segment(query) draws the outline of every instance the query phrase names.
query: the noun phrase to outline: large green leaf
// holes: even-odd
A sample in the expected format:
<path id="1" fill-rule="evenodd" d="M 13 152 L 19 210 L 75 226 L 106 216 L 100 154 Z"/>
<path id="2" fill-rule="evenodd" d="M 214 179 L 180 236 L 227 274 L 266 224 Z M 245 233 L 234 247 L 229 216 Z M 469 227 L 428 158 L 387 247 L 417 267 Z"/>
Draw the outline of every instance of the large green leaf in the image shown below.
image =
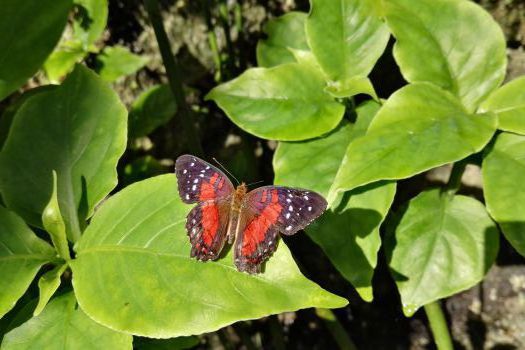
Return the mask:
<path id="1" fill-rule="evenodd" d="M 158 127 L 168 122 L 176 114 L 177 106 L 170 88 L 168 85 L 156 85 L 140 95 L 131 107 L 129 118 L 129 137 L 135 137 L 144 136 L 150 133 Z"/>
<path id="2" fill-rule="evenodd" d="M 126 111 L 115 93 L 93 73 L 79 64 L 74 71 L 61 86 L 50 91 L 40 93 L 29 98 L 16 113 L 8 137 L 0 154 L 0 185 L 3 198 L 8 207 L 15 211 L 31 224 L 42 227 L 41 215 L 52 194 L 52 170 L 56 170 L 58 177 L 58 198 L 60 210 L 66 224 L 68 238 L 74 241 L 79 237 L 82 222 L 91 212 L 96 204 L 107 195 L 117 182 L 116 163 L 126 147 Z"/>
<path id="3" fill-rule="evenodd" d="M 357 77 L 366 77 L 370 72 L 378 59 L 384 51 L 390 35 L 386 26 L 375 14 L 375 0 L 311 0 L 311 12 L 306 22 L 306 30 L 308 43 L 322 68 L 331 81 L 336 81 L 345 86 Z"/>
<path id="4" fill-rule="evenodd" d="M 439 190 L 432 190 L 423 193 L 411 200 L 406 211 L 395 228 L 395 232 L 389 232 L 385 245 L 389 265 L 401 296 L 404 313 L 409 317 L 421 306 L 467 289 L 480 282 L 494 261 L 498 251 L 499 240 L 497 228 L 488 215 L 483 205 L 478 201 L 470 197 L 441 194 Z"/>
<path id="5" fill-rule="evenodd" d="M 2 349 L 6 350 L 39 349 L 53 350 L 66 349 L 112 349 L 116 350 L 127 349 L 132 349 L 132 336 L 116 332 L 98 324 L 85 315 L 83 311 L 77 307 L 74 293 L 67 293 L 52 300 L 40 315 L 32 318 L 25 323 L 6 334 L 2 342 Z"/>
<path id="6" fill-rule="evenodd" d="M 5 0 L 1 2 L 0 21 L 0 100 L 5 97 L 20 86 L 38 70 L 59 40 L 66 23 L 69 10 L 72 4 L 72 0 Z"/>
<path id="7" fill-rule="evenodd" d="M 489 96 L 490 97 L 481 104 L 481 109 L 485 111 L 491 111 L 497 114 L 498 118 L 498 128 L 502 130 L 513 132 L 521 134 L 525 134 L 525 76 L 522 76 L 508 83 L 501 87 Z"/>
<path id="8" fill-rule="evenodd" d="M 289 49 L 309 50 L 306 40 L 305 31 L 305 22 L 307 15 L 306 13 L 292 11 L 284 15 L 271 20 L 265 26 L 264 31 L 269 38 L 258 41 L 256 51 L 258 65 L 262 67 L 271 67 L 286 63 L 295 62 L 294 56 Z"/>
<path id="9" fill-rule="evenodd" d="M 145 66 L 148 62 L 149 58 L 145 56 L 141 56 L 131 53 L 126 47 L 120 46 L 115 46 L 113 47 L 106 47 L 101 54 L 97 55 L 96 62 L 96 69 L 102 79 L 111 82 L 116 80 L 124 76 L 132 74 Z"/>
<path id="10" fill-rule="evenodd" d="M 333 184 L 329 196 L 329 203 L 333 202 L 339 192 L 349 190 L 378 180 L 406 178 L 437 166 L 462 159 L 473 153 L 480 151 L 489 141 L 496 129 L 496 117 L 492 114 L 469 114 L 453 95 L 433 85 L 426 83 L 416 83 L 404 87 L 392 95 L 377 114 L 365 135 L 352 143 L 347 150 L 346 156 Z"/>
<path id="11" fill-rule="evenodd" d="M 262 317 L 267 315 L 309 307 L 323 307 L 332 308 L 346 305 L 346 300 L 329 293 L 305 278 L 296 266 L 286 245 L 281 242 L 276 252 L 266 265 L 265 272 L 254 276 L 238 272 L 233 265 L 231 253 L 219 261 L 203 263 L 190 258 L 190 246 L 185 229 L 185 218 L 191 207 L 182 203 L 177 192 L 176 176 L 170 174 L 156 177 L 131 185 L 104 203 L 95 215 L 77 247 L 77 258 L 71 264 L 73 272 L 73 285 L 80 305 L 85 312 L 96 321 L 114 329 L 144 336 L 164 338 L 208 332 L 237 321 Z"/>
<path id="12" fill-rule="evenodd" d="M 418 82 L 425 81 L 434 83 L 458 96 L 468 110 L 473 110 L 487 95 L 501 84 L 505 75 L 506 65 L 506 45 L 504 36 L 498 24 L 482 8 L 470 1 L 446 0 L 390 0 L 384 2 L 384 12 L 389 26 L 397 41 L 394 48 L 394 55 L 404 77 L 408 82 Z"/>
<path id="13" fill-rule="evenodd" d="M 381 184 L 345 193 L 344 202 L 337 208 L 332 208 L 319 219 L 306 228 L 306 232 L 323 249 L 334 265 L 356 288 L 363 299 L 369 301 L 373 299 L 371 284 L 374 269 L 377 263 L 377 253 L 381 243 L 379 232 L 379 227 L 389 209 L 395 193 L 395 184 Z M 276 184 L 312 189 L 326 196 L 346 153 L 346 149 L 352 140 L 362 136 L 379 107 L 377 103 L 369 102 L 357 108 L 358 119 L 355 125 L 347 123 L 325 137 L 308 141 L 292 143 L 282 141 L 276 150 L 273 161 Z"/>
<path id="14" fill-rule="evenodd" d="M 14 306 L 16 302 L 26 290 L 40 268 L 44 264 L 54 259 L 56 254 L 53 248 L 44 241 L 38 238 L 26 225 L 22 219 L 12 212 L 0 206 L 0 305 L 0 318 Z"/>
<path id="15" fill-rule="evenodd" d="M 525 256 L 525 188 L 522 183 L 525 172 L 525 136 L 508 133 L 503 133 L 498 135 L 494 145 L 486 154 L 482 166 L 483 184 L 484 194 L 488 211 L 491 215 L 499 224 L 505 236 L 516 250 L 521 254 Z"/>
<path id="16" fill-rule="evenodd" d="M 303 140 L 319 136 L 335 128 L 343 117 L 344 106 L 334 100 L 331 95 L 324 91 L 325 80 L 321 72 L 310 64 L 302 63 L 289 63 L 270 68 L 254 68 L 246 70 L 242 75 L 231 81 L 216 87 L 206 97 L 215 101 L 225 112 L 233 122 L 246 131 L 262 138 L 289 141 Z"/>

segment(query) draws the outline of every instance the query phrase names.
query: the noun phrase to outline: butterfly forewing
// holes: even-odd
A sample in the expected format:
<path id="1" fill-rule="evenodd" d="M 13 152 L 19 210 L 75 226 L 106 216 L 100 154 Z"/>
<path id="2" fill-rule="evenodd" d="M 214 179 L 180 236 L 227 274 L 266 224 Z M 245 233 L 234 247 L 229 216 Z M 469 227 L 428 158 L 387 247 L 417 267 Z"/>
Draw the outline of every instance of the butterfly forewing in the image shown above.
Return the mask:
<path id="1" fill-rule="evenodd" d="M 220 198 L 227 198 L 233 193 L 234 189 L 233 185 L 224 173 L 210 164 L 194 156 L 188 155 L 183 155 L 176 160 L 175 171 L 177 177 L 179 194 L 184 202 L 188 204 L 195 203 L 201 201 L 212 200 Z"/>
<path id="2" fill-rule="evenodd" d="M 268 259 L 276 249 L 279 232 L 290 235 L 304 228 L 325 210 L 327 204 L 323 197 L 315 192 L 285 187 L 265 186 L 252 191 L 245 198 L 241 211 L 241 223 L 236 242 L 235 251 L 235 264 L 239 270 L 251 273 L 259 272 L 262 263 Z"/>
<path id="3" fill-rule="evenodd" d="M 221 171 L 210 164 L 196 157 L 184 154 L 177 159 L 175 169 L 178 182 L 179 195 L 185 203 L 198 203 L 187 216 L 186 227 L 192 248 L 191 256 L 203 261 L 217 259 L 226 240 L 226 234 L 229 216 L 230 203 L 234 188 L 231 182 Z"/>

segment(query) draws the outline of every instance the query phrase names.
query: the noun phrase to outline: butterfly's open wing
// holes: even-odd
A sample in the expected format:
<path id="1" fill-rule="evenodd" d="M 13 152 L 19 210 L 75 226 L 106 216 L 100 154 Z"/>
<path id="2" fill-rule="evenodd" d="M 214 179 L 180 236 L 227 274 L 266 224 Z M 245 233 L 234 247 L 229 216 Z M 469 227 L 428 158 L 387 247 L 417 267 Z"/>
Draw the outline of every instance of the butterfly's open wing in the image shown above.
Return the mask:
<path id="1" fill-rule="evenodd" d="M 234 188 L 230 180 L 221 171 L 210 164 L 196 157 L 189 155 L 183 155 L 176 160 L 175 171 L 178 182 L 179 194 L 184 203 L 198 203 L 187 216 L 186 227 L 192 248 L 191 256 L 203 261 L 217 259 L 225 242 L 230 207 L 230 203 Z"/>
<path id="2" fill-rule="evenodd" d="M 248 193 L 242 205 L 239 231 L 236 235 L 235 252 L 235 264 L 239 270 L 251 273 L 260 272 L 262 263 L 268 259 L 276 249 L 279 232 L 291 235 L 304 228 L 324 211 L 327 205 L 326 200 L 320 195 L 311 191 L 286 187 L 266 186 L 254 190 Z"/>
<path id="3" fill-rule="evenodd" d="M 182 155 L 176 160 L 175 171 L 177 177 L 179 194 L 184 203 L 189 204 L 201 201 L 220 199 L 230 197 L 234 190 L 234 186 L 224 173 L 212 165 L 192 155 Z"/>

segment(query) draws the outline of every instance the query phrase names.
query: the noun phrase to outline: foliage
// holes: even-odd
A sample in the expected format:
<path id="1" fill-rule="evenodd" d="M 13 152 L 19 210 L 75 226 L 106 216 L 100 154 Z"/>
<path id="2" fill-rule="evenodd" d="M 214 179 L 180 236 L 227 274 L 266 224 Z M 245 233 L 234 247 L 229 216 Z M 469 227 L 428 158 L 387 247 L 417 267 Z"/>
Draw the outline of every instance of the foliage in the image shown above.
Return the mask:
<path id="1" fill-rule="evenodd" d="M 276 184 L 313 189 L 328 198 L 329 210 L 305 231 L 367 303 L 374 299 L 373 278 L 382 248 L 407 316 L 440 300 L 470 288 L 482 280 L 498 254 L 499 228 L 516 251 L 525 256 L 525 193 L 519 179 L 525 170 L 525 80 L 522 76 L 502 86 L 506 65 L 504 36 L 495 21 L 476 4 L 461 0 L 310 0 L 310 13 L 294 11 L 268 21 L 256 50 L 258 67 L 244 69 L 237 77 L 212 88 L 205 98 L 214 102 L 242 132 L 243 141 L 236 146 L 242 162 L 252 150 L 243 147 L 250 142 L 279 141 L 272 158 Z M 190 258 L 190 247 L 185 230 L 185 218 L 191 207 L 179 200 L 175 175 L 165 174 L 138 181 L 142 177 L 165 172 L 165 163 L 136 145 L 158 132 L 185 143 L 177 152 L 193 150 L 200 131 L 212 119 L 207 107 L 187 106 L 177 61 L 170 62 L 165 39 L 154 25 L 170 83 L 152 86 L 130 104 L 130 115 L 110 84 L 145 67 L 151 58 L 133 53 L 124 46 L 102 45 L 108 14 L 107 0 L 5 2 L 0 13 L 0 97 L 6 104 L 0 122 L 0 316 L 6 315 L 13 326 L 4 328 L 2 348 L 132 348 L 133 336 L 174 339 L 163 341 L 135 337 L 135 348 L 192 347 L 199 341 L 190 336 L 214 331 L 233 323 L 306 308 L 341 308 L 348 302 L 306 278 L 283 240 L 261 275 L 247 275 L 234 269 L 231 250 L 215 262 L 202 263 Z M 378 98 L 371 74 L 392 35 L 395 40 L 392 54 L 407 84 L 383 99 Z M 410 200 L 397 183 L 451 162 L 454 168 L 447 185 L 439 189 L 426 188 Z M 483 174 L 483 202 L 458 193 L 465 163 L 478 163 Z M 40 68 L 53 83 L 13 95 Z M 39 298 L 22 307 L 33 280 L 38 281 Z M 319 309 L 317 313 L 336 321 L 331 312 Z M 222 26 L 229 29 L 220 11 Z M 216 44 L 210 31 L 210 45 Z"/>

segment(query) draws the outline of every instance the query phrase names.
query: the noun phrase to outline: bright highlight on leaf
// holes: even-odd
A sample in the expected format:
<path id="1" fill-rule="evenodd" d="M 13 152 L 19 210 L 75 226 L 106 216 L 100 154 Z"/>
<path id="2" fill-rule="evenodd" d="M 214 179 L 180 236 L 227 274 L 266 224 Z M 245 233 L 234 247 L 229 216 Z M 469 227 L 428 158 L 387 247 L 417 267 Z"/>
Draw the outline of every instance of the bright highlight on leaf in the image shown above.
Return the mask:
<path id="1" fill-rule="evenodd" d="M 164 338 L 208 332 L 240 320 L 259 318 L 271 314 L 311 307 L 337 308 L 346 305 L 346 300 L 325 291 L 301 274 L 285 244 L 280 242 L 276 254 L 267 262 L 264 274 L 253 276 L 239 272 L 233 266 L 231 252 L 223 259 L 213 262 L 203 263 L 190 258 L 190 244 L 184 227 L 186 215 L 190 208 L 179 200 L 175 175 L 162 175 L 131 185 L 105 202 L 95 215 L 77 247 L 77 258 L 71 264 L 73 272 L 73 285 L 80 305 L 85 312 L 97 322 L 118 330 L 144 336 Z"/>
<path id="2" fill-rule="evenodd" d="M 499 224 L 505 236 L 511 244 L 521 255 L 525 255 L 525 188 L 523 184 L 523 177 L 525 173 L 525 136 L 508 133 L 498 135 L 494 144 L 485 154 L 482 167 L 484 194 L 488 211 Z"/>
<path id="3" fill-rule="evenodd" d="M 383 2 L 387 23 L 395 38 L 394 56 L 405 79 L 410 82 L 431 82 L 451 92 L 459 98 L 468 111 L 473 111 L 483 99 L 501 84 L 505 75 L 506 63 L 505 39 L 499 26 L 490 15 L 478 5 L 470 1 L 444 0 L 389 0 Z"/>
<path id="4" fill-rule="evenodd" d="M 469 114 L 455 97 L 449 93 L 433 85 L 425 83 L 418 83 L 406 86 L 394 93 L 385 103 L 375 117 L 365 136 L 354 141 L 347 149 L 346 156 L 330 190 L 328 202 L 333 203 L 339 193 L 380 180 L 406 178 L 437 166 L 463 159 L 469 155 L 479 151 L 488 143 L 496 129 L 496 117 L 492 114 Z"/>
<path id="5" fill-rule="evenodd" d="M 431 190 L 420 194 L 409 202 L 406 212 L 400 213 L 401 217 L 397 227 L 393 227 L 385 243 L 385 248 L 391 271 L 400 293 L 405 315 L 410 316 L 421 306 L 452 295 L 467 289 L 480 282 L 494 261 L 498 250 L 499 240 L 497 228 L 480 202 L 470 197 L 441 194 L 439 190 Z"/>
<path id="6" fill-rule="evenodd" d="M 289 63 L 270 68 L 252 68 L 247 70 L 236 79 L 216 87 L 207 95 L 207 99 L 213 99 L 233 122 L 246 131 L 262 138 L 289 141 L 303 140 L 319 136 L 335 128 L 343 118 L 344 106 L 334 100 L 332 96 L 324 91 L 325 80 L 321 72 L 308 64 Z"/>

